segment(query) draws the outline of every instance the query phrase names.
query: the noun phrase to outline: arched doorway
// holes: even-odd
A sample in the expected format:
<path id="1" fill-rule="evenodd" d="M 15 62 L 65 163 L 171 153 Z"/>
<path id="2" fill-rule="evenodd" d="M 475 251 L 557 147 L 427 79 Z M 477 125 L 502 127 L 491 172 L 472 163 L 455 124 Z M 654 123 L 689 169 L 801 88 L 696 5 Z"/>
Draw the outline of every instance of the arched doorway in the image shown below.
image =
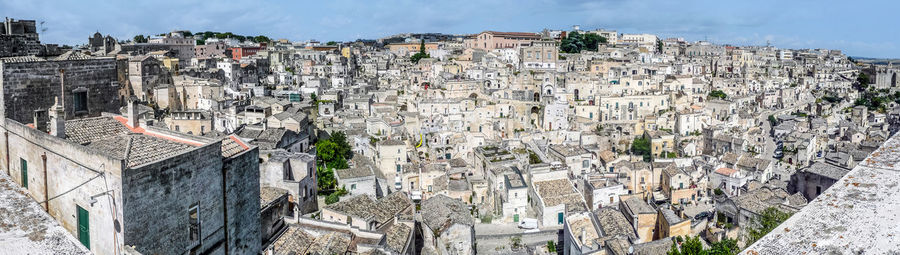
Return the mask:
<path id="1" fill-rule="evenodd" d="M 577 102 L 579 99 L 579 91 L 580 90 L 576 89 L 574 91 L 574 98 Z"/>

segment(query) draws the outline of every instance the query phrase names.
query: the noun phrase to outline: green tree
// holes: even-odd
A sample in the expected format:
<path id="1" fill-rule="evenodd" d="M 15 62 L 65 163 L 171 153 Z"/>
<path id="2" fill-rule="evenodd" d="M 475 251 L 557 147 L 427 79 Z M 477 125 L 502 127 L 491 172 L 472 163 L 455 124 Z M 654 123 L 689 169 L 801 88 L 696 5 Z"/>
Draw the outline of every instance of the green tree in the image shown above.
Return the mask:
<path id="1" fill-rule="evenodd" d="M 709 254 L 703 248 L 698 236 L 693 237 L 688 237 L 679 247 L 675 238 L 672 239 L 672 244 L 670 249 L 666 254 L 673 255 L 704 255 Z"/>
<path id="2" fill-rule="evenodd" d="M 678 241 L 681 239 L 673 238 L 673 242 L 667 254 L 672 255 L 736 255 L 740 251 L 737 246 L 736 240 L 727 238 L 719 242 L 711 244 L 709 249 L 704 249 L 698 236 L 690 237 L 684 239 L 679 248 Z"/>
<path id="3" fill-rule="evenodd" d="M 598 44 L 604 44 L 608 41 L 606 38 L 593 33 L 580 33 L 576 31 L 571 31 L 566 37 L 561 40 L 560 46 L 560 50 L 565 53 L 579 53 L 584 50 L 593 51 L 598 51 Z"/>
<path id="4" fill-rule="evenodd" d="M 858 76 L 856 81 L 857 85 L 857 89 L 861 91 L 866 90 L 870 81 L 868 76 L 866 73 L 860 72 Z"/>
<path id="5" fill-rule="evenodd" d="M 343 153 L 344 153 L 340 145 L 329 139 L 321 140 L 316 143 L 317 158 L 322 161 L 325 167 L 340 169 L 348 168 L 347 162 Z"/>
<path id="6" fill-rule="evenodd" d="M 347 138 L 344 132 L 340 131 L 334 133 L 333 133 L 329 139 L 331 141 L 337 145 L 338 153 L 340 155 L 347 159 L 352 159 L 352 146 L 348 143 Z"/>
<path id="7" fill-rule="evenodd" d="M 329 190 L 333 189 L 336 185 L 336 178 L 335 180 L 333 169 L 324 167 L 318 167 L 316 176 L 317 178 L 317 184 L 318 190 L 323 191 Z"/>
<path id="8" fill-rule="evenodd" d="M 713 243 L 708 251 L 708 255 L 732 255 L 739 254 L 740 250 L 735 239 L 726 238 L 719 242 Z"/>
<path id="9" fill-rule="evenodd" d="M 426 54 L 424 39 L 421 39 L 420 42 L 419 52 L 418 52 L 411 57 L 411 61 L 415 63 L 418 63 L 420 59 L 426 58 L 430 58 L 430 56 L 427 52 Z"/>
<path id="10" fill-rule="evenodd" d="M 317 95 L 314 93 L 310 95 L 310 100 L 311 98 L 312 102 L 317 102 Z"/>
<path id="11" fill-rule="evenodd" d="M 321 140 L 316 143 L 316 147 L 317 157 L 321 160 L 327 164 L 327 163 L 335 161 L 338 156 L 340 155 L 338 151 L 338 145 L 329 139 L 324 139 L 326 140 Z"/>
<path id="12" fill-rule="evenodd" d="M 648 162 L 652 160 L 651 142 L 649 139 L 641 137 L 636 137 L 633 141 L 631 150 L 634 155 L 643 155 L 643 159 Z"/>
<path id="13" fill-rule="evenodd" d="M 538 155 L 532 151 L 528 150 L 529 156 L 529 164 L 538 164 L 542 163 L 542 161 Z"/>
<path id="14" fill-rule="evenodd" d="M 325 44 L 329 46 L 334 46 L 338 44 L 336 41 L 329 41 Z"/>
<path id="15" fill-rule="evenodd" d="M 136 43 L 144 43 L 148 42 L 148 38 L 147 38 L 143 35 L 137 35 L 133 37 L 133 41 Z"/>
<path id="16" fill-rule="evenodd" d="M 720 90 L 713 90 L 709 92 L 708 97 L 713 98 L 718 98 L 723 99 L 723 100 L 727 98 L 727 94 Z"/>
<path id="17" fill-rule="evenodd" d="M 747 244 L 749 245 L 753 244 L 790 217 L 793 214 L 789 213 L 783 212 L 774 207 L 769 207 L 763 211 L 760 215 L 753 220 L 752 226 L 749 230 Z"/>
<path id="18" fill-rule="evenodd" d="M 552 253 L 556 253 L 556 246 L 554 242 L 555 241 L 549 240 L 551 241 L 547 241 L 547 246 L 548 252 Z"/>
<path id="19" fill-rule="evenodd" d="M 260 35 L 259 36 L 253 37 L 253 41 L 258 43 L 263 42 L 269 42 L 272 40 L 266 36 Z"/>

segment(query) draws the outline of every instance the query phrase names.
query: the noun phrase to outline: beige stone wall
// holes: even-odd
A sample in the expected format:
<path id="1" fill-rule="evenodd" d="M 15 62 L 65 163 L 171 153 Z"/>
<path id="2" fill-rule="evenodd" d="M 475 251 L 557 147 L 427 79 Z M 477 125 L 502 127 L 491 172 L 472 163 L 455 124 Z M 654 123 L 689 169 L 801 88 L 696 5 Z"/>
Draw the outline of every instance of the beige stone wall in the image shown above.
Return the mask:
<path id="1" fill-rule="evenodd" d="M 8 173 L 17 184 L 22 185 L 22 161 L 27 162 L 28 195 L 40 203 L 51 197 L 49 204 L 40 204 L 49 207 L 49 214 L 54 218 L 77 239 L 77 205 L 89 212 L 90 250 L 96 254 L 111 254 L 123 246 L 123 234 L 113 232 L 113 221 L 118 220 L 121 224 L 123 207 L 121 198 L 122 194 L 121 173 L 124 162 L 89 150 L 81 146 L 36 130 L 13 121 L 6 119 L 0 129 L 5 135 L 0 135 L 0 155 L 3 161 L 2 170 Z M 109 191 L 112 196 L 103 195 L 96 197 L 96 202 L 91 203 L 91 196 Z"/>
<path id="2" fill-rule="evenodd" d="M 170 116 L 165 119 L 166 124 L 170 130 L 177 131 L 183 133 L 188 133 L 196 135 L 199 135 L 210 132 L 213 128 L 213 123 L 212 119 L 198 119 L 192 120 L 176 119 L 172 119 Z"/>
<path id="3" fill-rule="evenodd" d="M 652 241 L 653 237 L 653 232 L 656 226 L 657 218 L 657 214 L 641 214 L 637 216 L 638 220 L 638 233 L 639 237 L 643 242 L 647 242 Z"/>

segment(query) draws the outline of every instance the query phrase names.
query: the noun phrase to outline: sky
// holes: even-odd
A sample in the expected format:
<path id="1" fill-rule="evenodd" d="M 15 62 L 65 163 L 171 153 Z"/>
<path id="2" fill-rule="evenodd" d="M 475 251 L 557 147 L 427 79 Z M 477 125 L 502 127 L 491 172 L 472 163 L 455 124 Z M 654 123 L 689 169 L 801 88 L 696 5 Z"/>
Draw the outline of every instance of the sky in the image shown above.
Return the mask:
<path id="1" fill-rule="evenodd" d="M 900 1 L 892 0 L 869 1 L 797 0 L 593 0 L 569 0 L 565 1 L 535 0 L 458 1 L 454 0 L 370 0 L 362 1 L 340 0 L 301 1 L 237 0 L 194 0 L 114 1 L 80 0 L 60 1 L 0 0 L 0 15 L 17 19 L 31 19 L 44 23 L 38 30 L 47 29 L 40 34 L 41 42 L 74 45 L 86 43 L 88 37 L 97 32 L 124 40 L 139 34 L 158 34 L 176 30 L 232 32 L 243 35 L 265 35 L 274 39 L 334 41 L 350 41 L 358 39 L 376 39 L 399 33 L 437 32 L 455 34 L 473 34 L 486 30 L 520 32 L 538 32 L 546 28 L 570 30 L 574 24 L 585 30 L 601 28 L 615 30 L 621 33 L 653 33 L 663 38 L 678 37 L 691 41 L 707 40 L 715 43 L 737 45 L 764 45 L 768 42 L 779 48 L 818 48 L 839 49 L 849 56 L 887 58 L 900 58 Z"/>

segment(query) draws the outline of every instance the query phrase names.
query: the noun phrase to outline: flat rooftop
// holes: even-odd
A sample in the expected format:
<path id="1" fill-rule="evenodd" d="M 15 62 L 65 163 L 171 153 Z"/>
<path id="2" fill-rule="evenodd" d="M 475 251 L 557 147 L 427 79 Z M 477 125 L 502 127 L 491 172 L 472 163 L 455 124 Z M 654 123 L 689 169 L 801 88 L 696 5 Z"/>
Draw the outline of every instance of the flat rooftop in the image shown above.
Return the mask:
<path id="1" fill-rule="evenodd" d="M 0 216 L 0 248 L 3 254 L 91 254 L 75 237 L 44 211 L 42 206 L 26 195 L 26 191 L 4 173 L 0 173 Z"/>
<path id="2" fill-rule="evenodd" d="M 894 136 L 828 189 L 782 224 L 757 242 L 746 249 L 742 254 L 896 254 L 900 252 L 900 224 L 896 224 L 900 219 L 900 152 L 900 138 Z"/>

